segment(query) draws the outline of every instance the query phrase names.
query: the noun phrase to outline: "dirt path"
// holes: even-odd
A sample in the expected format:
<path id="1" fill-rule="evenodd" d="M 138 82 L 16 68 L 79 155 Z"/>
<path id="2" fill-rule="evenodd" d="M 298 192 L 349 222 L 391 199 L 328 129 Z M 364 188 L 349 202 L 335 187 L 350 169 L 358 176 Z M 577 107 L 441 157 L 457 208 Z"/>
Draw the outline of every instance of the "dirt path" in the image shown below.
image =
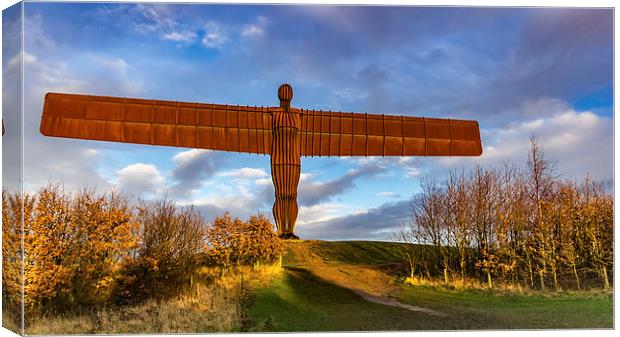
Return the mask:
<path id="1" fill-rule="evenodd" d="M 443 317 L 447 317 L 447 314 L 441 312 L 426 308 L 405 304 L 398 301 L 394 298 L 382 296 L 373 295 L 357 289 L 350 289 L 352 290 L 361 297 L 370 302 L 385 305 L 403 308 L 411 311 L 420 312 L 436 316 Z"/>

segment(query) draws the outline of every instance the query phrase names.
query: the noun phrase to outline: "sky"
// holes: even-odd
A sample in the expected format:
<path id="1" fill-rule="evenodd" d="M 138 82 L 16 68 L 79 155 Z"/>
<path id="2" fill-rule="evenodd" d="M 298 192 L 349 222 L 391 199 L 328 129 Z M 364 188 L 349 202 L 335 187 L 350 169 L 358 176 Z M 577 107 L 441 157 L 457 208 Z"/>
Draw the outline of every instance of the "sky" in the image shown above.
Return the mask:
<path id="1" fill-rule="evenodd" d="M 226 211 L 243 218 L 259 212 L 271 216 L 273 193 L 268 156 L 42 137 L 38 130 L 44 94 L 49 91 L 229 104 L 278 106 L 277 86 L 289 82 L 294 90 L 293 107 L 304 108 L 479 120 L 484 154 L 475 158 L 374 157 L 362 158 L 302 158 L 302 174 L 298 194 L 300 209 L 295 232 L 304 239 L 391 239 L 401 224 L 409 221 L 409 199 L 419 191 L 420 178 L 427 176 L 443 179 L 450 170 L 467 170 L 479 164 L 492 167 L 506 161 L 521 165 L 526 162 L 529 136 L 537 134 L 548 158 L 557 162 L 562 179 L 582 179 L 588 174 L 599 181 L 613 181 L 613 11 L 609 9 L 332 6 L 81 3 L 25 3 L 24 50 L 20 53 L 19 41 L 3 36 L 3 83 L 18 78 L 22 59 L 24 68 L 24 190 L 32 191 L 49 182 L 61 182 L 67 190 L 82 188 L 116 189 L 136 199 L 153 199 L 165 194 L 182 205 L 193 204 L 210 220 Z M 5 157 L 18 150 L 19 129 L 4 135 Z M 3 108 L 6 125 L 20 123 L 16 115 L 7 112 L 21 110 L 8 101 Z M 19 32 L 16 22 L 5 18 L 3 32 Z M 13 171 L 3 159 L 3 173 L 9 181 Z M 5 85 L 3 95 L 15 94 L 16 89 Z"/>

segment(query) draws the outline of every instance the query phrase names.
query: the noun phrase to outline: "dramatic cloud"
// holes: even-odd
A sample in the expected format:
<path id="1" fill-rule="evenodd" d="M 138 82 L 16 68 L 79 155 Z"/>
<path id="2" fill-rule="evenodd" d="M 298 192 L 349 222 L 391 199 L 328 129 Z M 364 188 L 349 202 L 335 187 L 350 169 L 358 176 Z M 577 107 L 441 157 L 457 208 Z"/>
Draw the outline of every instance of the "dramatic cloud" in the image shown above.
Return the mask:
<path id="1" fill-rule="evenodd" d="M 175 182 L 171 189 L 171 194 L 178 197 L 185 198 L 190 196 L 202 187 L 204 180 L 214 175 L 219 170 L 221 163 L 221 155 L 212 151 L 196 149 L 192 149 L 176 154 L 172 159 L 176 165 L 171 174 Z"/>
<path id="2" fill-rule="evenodd" d="M 298 200 L 300 205 L 305 206 L 312 206 L 329 199 L 351 189 L 354 185 L 354 181 L 359 177 L 378 174 L 384 171 L 384 167 L 380 166 L 372 166 L 369 165 L 361 167 L 360 169 L 353 169 L 343 176 L 337 178 L 326 182 L 317 182 L 313 181 L 312 176 L 308 174 L 302 174 L 298 190 Z"/>
<path id="3" fill-rule="evenodd" d="M 409 221 L 409 201 L 403 200 L 384 204 L 376 208 L 373 208 L 366 211 L 322 221 L 320 219 L 316 222 L 302 223 L 298 226 L 298 231 L 299 235 L 307 239 L 364 239 L 389 240 L 393 238 L 393 234 L 397 232 L 401 225 Z"/>

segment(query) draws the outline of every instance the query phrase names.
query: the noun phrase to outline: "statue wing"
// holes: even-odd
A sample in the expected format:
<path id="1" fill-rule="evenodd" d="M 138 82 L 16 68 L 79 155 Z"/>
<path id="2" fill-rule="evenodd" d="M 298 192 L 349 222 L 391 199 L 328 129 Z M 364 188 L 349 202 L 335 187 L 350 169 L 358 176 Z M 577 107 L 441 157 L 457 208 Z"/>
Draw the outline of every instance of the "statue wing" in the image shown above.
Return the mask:
<path id="1" fill-rule="evenodd" d="M 478 121 L 370 114 L 308 110 L 302 110 L 302 142 L 301 151 L 303 156 L 479 156 L 482 152 L 482 146 L 480 136 Z"/>
<path id="2" fill-rule="evenodd" d="M 271 150 L 271 114 L 268 107 L 259 107 L 182 102 L 101 96 L 82 95 L 55 93 L 47 93 L 45 99 L 40 128 L 41 133 L 47 136 L 154 145 L 159 145 L 262 154 L 269 154 Z"/>

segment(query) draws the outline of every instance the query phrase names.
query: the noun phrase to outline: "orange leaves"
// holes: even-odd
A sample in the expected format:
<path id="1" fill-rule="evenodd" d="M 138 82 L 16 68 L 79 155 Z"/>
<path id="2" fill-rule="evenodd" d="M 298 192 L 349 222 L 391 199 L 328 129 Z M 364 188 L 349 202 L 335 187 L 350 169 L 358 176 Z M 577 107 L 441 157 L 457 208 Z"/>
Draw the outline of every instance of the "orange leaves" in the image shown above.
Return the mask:
<path id="1" fill-rule="evenodd" d="M 245 222 L 237 218 L 233 220 L 228 213 L 215 219 L 214 223 L 207 229 L 207 243 L 205 250 L 210 263 L 226 267 L 232 265 L 249 265 L 253 266 L 263 262 L 272 262 L 278 259 L 284 252 L 284 247 L 283 243 L 274 230 L 274 225 L 263 215 L 252 216 Z"/>
<path id="2" fill-rule="evenodd" d="M 24 208 L 24 301 L 27 308 L 36 308 L 45 303 L 52 305 L 56 303 L 90 304 L 107 300 L 114 284 L 119 263 L 130 255 L 132 249 L 137 247 L 137 231 L 140 225 L 133 219 L 126 200 L 113 193 L 98 194 L 91 190 L 85 190 L 72 194 L 67 194 L 57 185 L 47 185 L 32 196 L 25 196 L 23 201 L 16 195 L 3 192 L 3 242 L 6 246 L 3 256 L 4 262 L 17 261 L 15 238 L 19 238 L 21 223 L 16 215 L 23 202 Z M 12 280 L 3 278 L 3 285 L 9 288 L 19 289 L 14 276 Z"/>

